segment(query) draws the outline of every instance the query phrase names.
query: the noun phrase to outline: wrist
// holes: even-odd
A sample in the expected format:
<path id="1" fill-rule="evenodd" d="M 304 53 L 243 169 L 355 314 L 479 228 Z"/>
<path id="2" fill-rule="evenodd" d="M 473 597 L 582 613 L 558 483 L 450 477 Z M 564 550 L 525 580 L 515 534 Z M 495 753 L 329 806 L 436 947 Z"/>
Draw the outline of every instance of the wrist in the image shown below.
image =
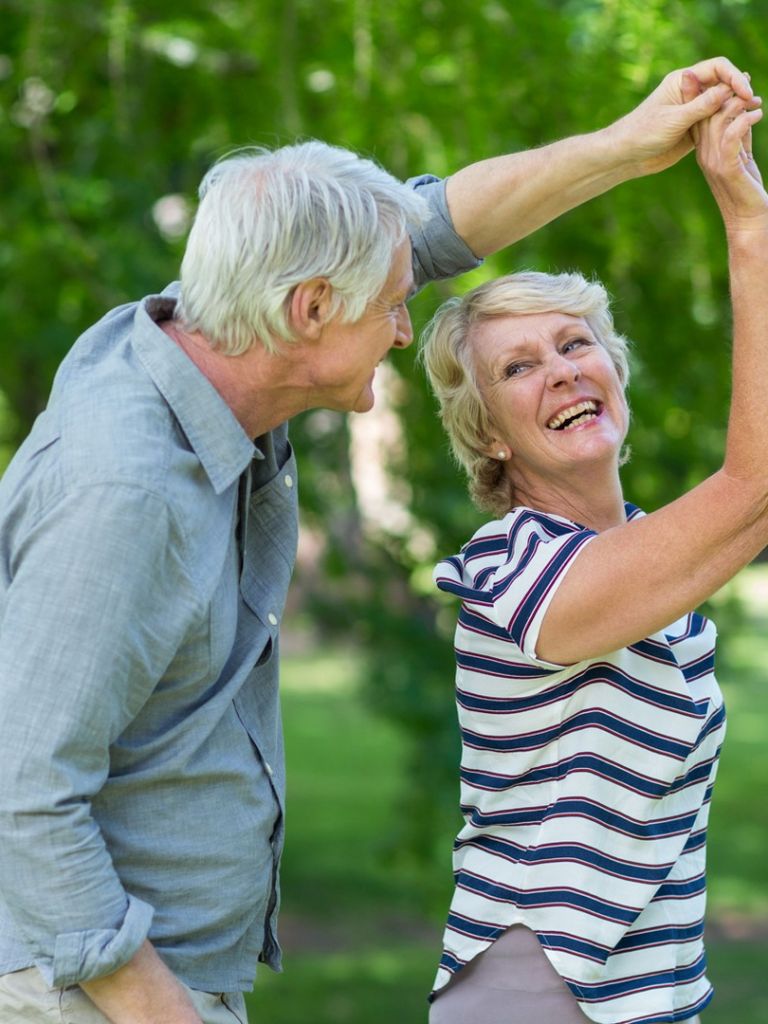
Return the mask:
<path id="1" fill-rule="evenodd" d="M 768 210 L 751 216 L 729 213 L 723 215 L 724 224 L 729 248 L 732 252 L 746 251 L 758 249 L 764 254 L 768 243 Z"/>
<path id="2" fill-rule="evenodd" d="M 644 166 L 650 155 L 647 150 L 640 146 L 636 139 L 636 134 L 632 131 L 625 116 L 593 134 L 596 141 L 596 146 L 602 154 L 606 164 L 612 166 L 616 174 L 621 175 L 621 180 L 629 180 L 636 177 L 641 177 L 650 172 Z"/>
<path id="3" fill-rule="evenodd" d="M 623 125 L 624 117 L 601 129 L 591 133 L 588 137 L 591 143 L 596 161 L 600 161 L 605 170 L 610 172 L 616 176 L 618 180 L 627 180 L 639 174 L 637 166 L 639 158 L 637 147 L 632 144 L 632 138 Z"/>

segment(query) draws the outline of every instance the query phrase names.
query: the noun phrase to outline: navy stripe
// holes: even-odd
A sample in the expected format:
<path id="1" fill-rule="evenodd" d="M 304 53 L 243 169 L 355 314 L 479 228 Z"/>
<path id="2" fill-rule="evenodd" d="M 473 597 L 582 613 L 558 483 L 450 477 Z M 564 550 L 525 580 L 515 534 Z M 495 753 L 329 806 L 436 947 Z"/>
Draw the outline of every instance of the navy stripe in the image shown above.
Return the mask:
<path id="1" fill-rule="evenodd" d="M 538 934 L 543 945 L 550 949 L 569 953 L 604 965 L 611 951 L 608 947 L 592 942 L 580 939 L 574 936 L 558 932 L 542 932 Z"/>
<path id="2" fill-rule="evenodd" d="M 618 953 L 647 948 L 669 943 L 682 944 L 701 939 L 704 932 L 704 923 L 702 919 L 690 925 L 672 925 L 664 927 L 651 928 L 640 931 L 627 933 L 617 945 L 614 952 Z"/>
<path id="3" fill-rule="evenodd" d="M 694 661 L 681 666 L 684 675 L 687 681 L 691 682 L 710 674 L 714 672 L 715 660 L 715 653 L 713 649 L 709 653 Z"/>
<path id="4" fill-rule="evenodd" d="M 458 871 L 456 878 L 457 886 L 466 890 L 500 902 L 511 903 L 523 909 L 558 906 L 567 907 L 589 913 L 607 920 L 629 925 L 637 918 L 638 908 L 626 907 L 606 900 L 602 900 L 588 893 L 566 887 L 525 890 L 501 884 L 464 871 Z"/>
<path id="5" fill-rule="evenodd" d="M 457 582 L 451 579 L 440 576 L 435 576 L 435 585 L 442 591 L 456 595 L 464 600 L 468 600 L 474 603 L 489 606 L 493 606 L 493 598 L 491 593 L 483 593 L 478 591 L 474 588 Z"/>
<path id="6" fill-rule="evenodd" d="M 707 833 L 705 828 L 700 832 L 696 833 L 692 833 L 682 850 L 683 854 L 695 852 L 705 847 L 706 845 Z"/>
<path id="7" fill-rule="evenodd" d="M 713 998 L 714 990 L 710 987 L 705 996 L 675 1011 L 671 1011 L 671 1016 L 665 1012 L 660 1015 L 646 1015 L 639 1017 L 634 1017 L 625 1024 L 670 1024 L 678 1024 L 678 1022 L 689 1021 L 707 1007 Z"/>
<path id="8" fill-rule="evenodd" d="M 461 809 L 473 826 L 480 829 L 501 825 L 521 825 L 538 824 L 554 818 L 571 816 L 589 819 L 615 831 L 641 839 L 647 839 L 678 835 L 691 830 L 698 813 L 698 808 L 691 812 L 646 822 L 638 821 L 622 815 L 617 811 L 585 798 L 560 798 L 552 805 L 520 809 L 510 809 L 485 813 L 474 807 L 466 806 Z"/>
<path id="9" fill-rule="evenodd" d="M 536 679 L 550 673 L 542 670 L 530 664 L 510 662 L 504 659 L 467 653 L 457 648 L 456 653 L 456 662 L 458 667 L 470 671 L 476 671 L 488 675 L 513 679 Z M 495 703 L 493 699 L 485 699 L 490 706 Z M 480 706 L 480 700 L 476 703 L 475 707 Z"/>
<path id="10" fill-rule="evenodd" d="M 709 620 L 696 611 L 687 615 L 687 626 L 685 631 L 678 636 L 667 635 L 670 643 L 674 645 L 683 642 L 689 638 L 699 636 L 704 633 L 708 625 Z"/>
<path id="11" fill-rule="evenodd" d="M 449 952 L 445 951 L 440 960 L 440 967 L 441 967 L 453 974 L 464 966 L 466 962 L 459 959 Z"/>
<path id="12" fill-rule="evenodd" d="M 474 749 L 507 752 L 535 749 L 586 728 L 595 728 L 624 738 L 645 749 L 652 750 L 682 760 L 686 759 L 691 752 L 691 746 L 669 737 L 660 735 L 626 721 L 606 711 L 598 709 L 588 709 L 577 713 L 557 725 L 544 729 L 513 735 L 495 737 L 477 733 L 465 728 L 461 730 L 462 743 Z"/>
<path id="13" fill-rule="evenodd" d="M 706 887 L 706 880 L 705 873 L 692 878 L 665 882 L 658 890 L 654 897 L 652 902 L 668 899 L 687 899 L 704 894 Z"/>
<path id="14" fill-rule="evenodd" d="M 646 638 L 628 646 L 628 649 L 636 653 L 649 660 L 672 666 L 677 667 L 677 662 L 674 655 L 671 651 L 668 646 L 650 638 Z"/>
<path id="15" fill-rule="evenodd" d="M 469 608 L 463 604 L 460 609 L 458 621 L 461 626 L 471 632 L 494 639 L 509 641 L 509 635 L 504 628 L 475 613 Z"/>
<path id="16" fill-rule="evenodd" d="M 493 837 L 484 835 L 455 843 L 455 849 L 471 846 L 515 863 L 529 864 L 560 862 L 576 863 L 595 868 L 608 875 L 632 881 L 641 881 L 658 885 L 667 878 L 672 864 L 647 865 L 621 860 L 581 843 L 550 843 L 535 847 L 527 847 Z"/>
<path id="17" fill-rule="evenodd" d="M 537 767 L 517 777 L 477 771 L 462 766 L 459 777 L 467 783 L 484 790 L 498 792 L 512 789 L 517 786 L 530 785 L 554 781 L 561 781 L 576 772 L 586 772 L 611 781 L 630 791 L 653 797 L 661 797 L 671 792 L 676 792 L 698 782 L 709 780 L 713 763 L 706 761 L 696 766 L 688 773 L 670 784 L 662 783 L 595 755 L 584 753 L 550 764 Z"/>
<path id="18" fill-rule="evenodd" d="M 459 701 L 470 710 L 487 710 L 493 712 L 519 713 L 562 701 L 586 686 L 600 684 L 612 686 L 636 699 L 657 708 L 676 711 L 691 717 L 703 718 L 708 708 L 708 701 L 701 702 L 701 709 L 688 695 L 682 696 L 671 693 L 665 688 L 653 686 L 606 662 L 593 662 L 585 669 L 551 688 L 518 696 L 506 693 L 499 696 L 480 696 L 461 689 L 457 692 Z M 459 650 L 457 654 L 457 663 L 463 668 L 484 671 L 483 667 L 487 662 L 495 668 L 508 664 L 512 670 L 509 678 L 517 678 L 518 663 L 474 654 Z"/>
<path id="19" fill-rule="evenodd" d="M 726 719 L 726 712 L 724 704 L 721 704 L 714 713 L 709 720 L 705 722 L 697 741 L 697 745 L 701 743 L 707 736 L 716 731 L 723 725 Z M 719 747 L 717 754 L 719 757 Z"/>
<path id="20" fill-rule="evenodd" d="M 450 913 L 448 919 L 447 924 L 453 931 L 482 940 L 494 940 L 498 937 L 506 930 L 504 926 L 485 924 L 476 920 L 454 913 Z"/>
<path id="21" fill-rule="evenodd" d="M 461 564 L 464 565 L 475 558 L 502 553 L 507 553 L 510 549 L 508 532 L 505 530 L 497 534 L 487 535 L 480 539 L 471 541 L 462 549 L 463 559 Z"/>
<path id="22" fill-rule="evenodd" d="M 616 982 L 607 982 L 579 985 L 579 997 L 582 1001 L 591 1002 L 599 1001 L 660 987 L 674 987 L 692 982 L 702 977 L 706 969 L 706 959 L 703 952 L 692 964 L 682 967 L 639 975 Z"/>

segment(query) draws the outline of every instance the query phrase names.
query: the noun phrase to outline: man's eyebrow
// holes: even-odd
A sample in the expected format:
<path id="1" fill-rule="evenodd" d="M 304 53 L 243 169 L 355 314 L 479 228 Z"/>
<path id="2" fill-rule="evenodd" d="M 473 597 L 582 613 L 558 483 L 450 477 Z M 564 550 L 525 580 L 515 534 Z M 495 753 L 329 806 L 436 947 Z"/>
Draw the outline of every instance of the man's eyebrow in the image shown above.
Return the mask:
<path id="1" fill-rule="evenodd" d="M 411 273 L 407 285 L 400 284 L 393 290 L 392 299 L 398 299 L 403 302 L 408 300 L 415 293 L 416 285 L 415 279 Z"/>

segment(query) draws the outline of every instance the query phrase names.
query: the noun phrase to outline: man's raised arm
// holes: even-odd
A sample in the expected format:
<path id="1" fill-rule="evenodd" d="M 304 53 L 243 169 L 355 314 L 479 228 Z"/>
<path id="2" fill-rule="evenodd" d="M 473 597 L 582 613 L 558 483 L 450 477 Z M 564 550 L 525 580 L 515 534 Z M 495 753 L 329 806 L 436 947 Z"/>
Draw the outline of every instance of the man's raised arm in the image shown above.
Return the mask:
<path id="1" fill-rule="evenodd" d="M 711 115 L 735 92 L 752 106 L 761 102 L 754 96 L 748 77 L 723 56 L 702 62 L 690 68 L 671 72 L 640 105 L 616 122 L 593 133 L 573 137 L 536 149 L 492 158 L 472 164 L 452 175 L 446 183 L 446 197 L 456 231 L 478 257 L 486 256 L 521 239 L 567 211 L 629 179 L 660 171 L 675 163 L 693 148 L 690 128 Z M 701 91 L 691 99 L 687 99 L 695 90 L 685 84 L 693 81 Z"/>

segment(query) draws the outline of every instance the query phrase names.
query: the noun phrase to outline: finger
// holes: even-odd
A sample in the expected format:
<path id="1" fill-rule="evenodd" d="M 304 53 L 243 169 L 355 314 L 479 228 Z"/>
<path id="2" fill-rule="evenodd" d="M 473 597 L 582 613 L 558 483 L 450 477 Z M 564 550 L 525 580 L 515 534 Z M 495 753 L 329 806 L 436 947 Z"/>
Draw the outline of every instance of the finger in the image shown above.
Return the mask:
<path id="1" fill-rule="evenodd" d="M 719 82 L 729 85 L 734 92 L 746 100 L 751 101 L 754 95 L 751 84 L 747 76 L 737 68 L 731 61 L 724 57 L 717 57 L 697 63 L 689 69 L 704 86 L 711 86 Z"/>
<path id="2" fill-rule="evenodd" d="M 762 110 L 744 110 L 727 123 L 722 136 L 724 148 L 733 155 L 751 154 L 751 129 L 762 117 Z M 745 149 L 745 143 L 750 149 Z"/>
<path id="3" fill-rule="evenodd" d="M 706 89 L 681 107 L 690 126 L 715 114 L 732 95 L 731 86 L 721 83 Z"/>
<path id="4" fill-rule="evenodd" d="M 681 94 L 683 103 L 688 103 L 702 93 L 703 87 L 696 76 L 689 70 L 683 70 L 681 81 Z"/>
<path id="5" fill-rule="evenodd" d="M 712 115 L 713 120 L 723 120 L 727 122 L 732 121 L 747 109 L 744 101 L 740 97 L 733 95 L 722 104 L 721 108 Z"/>

